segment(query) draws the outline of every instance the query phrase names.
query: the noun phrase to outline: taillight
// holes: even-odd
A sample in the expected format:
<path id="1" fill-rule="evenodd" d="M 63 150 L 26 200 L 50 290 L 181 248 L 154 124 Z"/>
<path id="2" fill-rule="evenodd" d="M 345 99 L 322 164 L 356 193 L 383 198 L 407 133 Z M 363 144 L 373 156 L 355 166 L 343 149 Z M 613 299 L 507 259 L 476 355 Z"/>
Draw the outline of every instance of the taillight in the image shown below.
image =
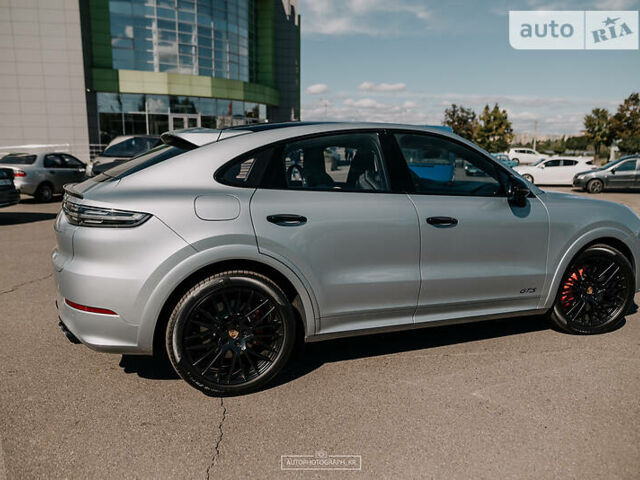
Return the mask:
<path id="1" fill-rule="evenodd" d="M 26 177 L 26 172 L 25 172 L 21 170 L 14 170 L 14 178 L 17 177 Z"/>
<path id="2" fill-rule="evenodd" d="M 123 228 L 134 227 L 143 223 L 152 216 L 146 213 L 120 210 L 89 206 L 74 202 L 72 202 L 66 195 L 62 207 L 65 214 L 70 224 L 78 226 Z"/>
<path id="3" fill-rule="evenodd" d="M 111 310 L 103 308 L 93 307 L 83 305 L 70 301 L 69 299 L 65 299 L 65 303 L 71 307 L 78 310 L 86 312 L 93 313 L 109 315 L 118 315 Z"/>

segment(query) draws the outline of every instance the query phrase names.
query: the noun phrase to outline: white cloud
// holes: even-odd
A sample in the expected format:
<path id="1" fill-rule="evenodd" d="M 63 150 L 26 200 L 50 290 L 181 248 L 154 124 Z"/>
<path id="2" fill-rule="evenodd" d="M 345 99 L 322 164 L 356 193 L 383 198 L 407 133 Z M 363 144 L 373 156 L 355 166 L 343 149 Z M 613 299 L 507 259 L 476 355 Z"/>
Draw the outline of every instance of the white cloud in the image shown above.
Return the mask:
<path id="1" fill-rule="evenodd" d="M 368 35 L 375 36 L 384 35 L 388 36 L 405 35 L 423 30 L 433 18 L 433 14 L 423 0 L 395 0 L 391 3 L 387 0 L 305 0 L 300 6 L 303 19 L 302 34 L 341 35 Z"/>
<path id="2" fill-rule="evenodd" d="M 364 91 L 389 92 L 396 92 L 405 90 L 407 84 L 403 83 L 382 83 L 376 84 L 372 82 L 365 81 L 358 86 L 358 89 Z"/>
<path id="3" fill-rule="evenodd" d="M 317 84 L 313 84 L 306 88 L 306 93 L 311 94 L 309 95 L 325 94 L 329 92 L 329 89 L 327 85 L 323 83 L 319 83 Z"/>
<path id="4" fill-rule="evenodd" d="M 352 98 L 348 98 L 343 101 L 344 105 L 360 108 L 385 108 L 386 105 L 378 102 L 370 98 L 364 98 L 357 100 L 353 100 Z"/>

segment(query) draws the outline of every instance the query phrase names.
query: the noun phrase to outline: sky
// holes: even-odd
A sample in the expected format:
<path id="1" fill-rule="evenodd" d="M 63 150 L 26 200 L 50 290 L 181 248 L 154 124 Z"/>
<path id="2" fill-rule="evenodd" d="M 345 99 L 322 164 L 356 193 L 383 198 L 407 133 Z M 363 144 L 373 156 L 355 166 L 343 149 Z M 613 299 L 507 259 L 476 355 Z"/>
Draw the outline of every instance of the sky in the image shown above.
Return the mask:
<path id="1" fill-rule="evenodd" d="M 419 124 L 441 124 L 445 108 L 452 103 L 472 107 L 478 114 L 485 104 L 497 103 L 508 111 L 516 133 L 533 133 L 536 120 L 538 134 L 577 134 L 583 129 L 583 116 L 596 106 L 614 112 L 622 101 L 634 91 L 640 91 L 640 50 L 598 51 L 514 50 L 508 42 L 508 10 L 640 10 L 640 0 L 516 0 L 450 1 L 420 0 L 299 0 L 302 33 L 301 54 L 302 120 L 380 121 Z"/>

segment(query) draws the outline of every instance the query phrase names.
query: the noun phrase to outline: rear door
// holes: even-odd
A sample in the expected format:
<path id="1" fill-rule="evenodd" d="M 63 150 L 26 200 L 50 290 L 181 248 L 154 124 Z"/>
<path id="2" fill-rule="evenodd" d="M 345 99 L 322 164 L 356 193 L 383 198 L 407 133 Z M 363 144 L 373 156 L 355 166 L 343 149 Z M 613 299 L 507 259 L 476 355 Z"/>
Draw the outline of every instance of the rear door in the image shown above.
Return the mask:
<path id="1" fill-rule="evenodd" d="M 62 191 L 62 188 L 65 184 L 74 182 L 74 178 L 73 173 L 70 169 L 66 168 L 66 162 L 61 154 L 45 154 L 43 161 L 43 165 L 45 172 L 45 178 L 54 185 L 54 192 L 58 193 Z"/>
<path id="2" fill-rule="evenodd" d="M 280 260 L 308 281 L 319 306 L 320 320 L 320 333 L 327 333 L 412 323 L 419 290 L 419 231 L 415 208 L 405 193 L 391 193 L 378 132 L 339 133 L 292 141 L 276 148 L 263 181 L 264 188 L 256 190 L 251 202 L 251 213 L 260 252 Z"/>

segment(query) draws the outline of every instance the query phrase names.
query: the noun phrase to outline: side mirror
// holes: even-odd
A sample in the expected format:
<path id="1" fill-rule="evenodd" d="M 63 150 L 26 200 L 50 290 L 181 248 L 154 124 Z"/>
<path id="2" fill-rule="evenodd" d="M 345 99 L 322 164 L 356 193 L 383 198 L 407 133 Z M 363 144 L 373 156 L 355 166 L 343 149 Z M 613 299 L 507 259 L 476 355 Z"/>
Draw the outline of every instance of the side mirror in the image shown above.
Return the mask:
<path id="1" fill-rule="evenodd" d="M 537 166 L 539 167 L 537 168 L 541 168 L 543 169 L 545 168 L 545 164 L 541 164 Z"/>
<path id="2" fill-rule="evenodd" d="M 616 170 L 617 169 L 613 168 L 611 170 L 611 174 L 615 174 Z"/>
<path id="3" fill-rule="evenodd" d="M 507 187 L 507 197 L 510 203 L 518 207 L 522 207 L 526 206 L 527 202 L 527 198 L 530 193 L 530 190 L 526 184 L 521 181 L 517 179 L 512 179 Z"/>

